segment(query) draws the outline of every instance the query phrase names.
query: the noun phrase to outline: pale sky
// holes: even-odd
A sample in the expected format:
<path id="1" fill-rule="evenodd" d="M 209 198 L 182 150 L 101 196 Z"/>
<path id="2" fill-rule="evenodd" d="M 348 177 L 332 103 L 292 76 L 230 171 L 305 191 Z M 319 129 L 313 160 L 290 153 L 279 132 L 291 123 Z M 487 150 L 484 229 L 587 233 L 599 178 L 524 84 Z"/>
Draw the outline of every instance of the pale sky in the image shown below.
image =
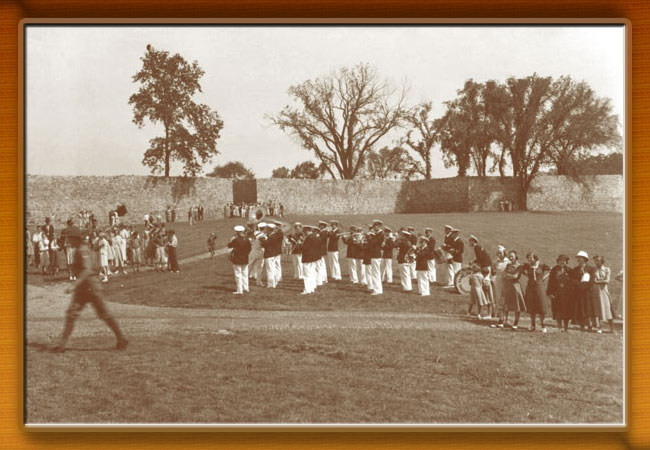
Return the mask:
<path id="1" fill-rule="evenodd" d="M 196 98 L 218 112 L 225 124 L 216 146 L 221 153 L 203 168 L 208 173 L 214 165 L 239 159 L 260 178 L 270 177 L 272 169 L 282 165 L 290 167 L 315 156 L 302 149 L 298 142 L 266 121 L 264 114 L 275 114 L 292 101 L 286 92 L 291 85 L 328 74 L 333 70 L 363 62 L 371 64 L 383 76 L 398 84 L 405 82 L 409 85 L 408 104 L 432 100 L 436 117 L 443 113 L 443 102 L 454 98 L 466 79 L 503 81 L 510 76 L 527 76 L 535 73 L 556 78 L 565 75 L 588 82 L 598 96 L 610 98 L 620 119 L 622 135 L 625 109 L 625 34 L 623 26 L 598 27 L 542 26 L 503 27 L 493 26 L 363 26 L 218 26 L 128 26 L 28 26 L 26 34 L 26 169 L 29 174 L 62 175 L 91 175 L 150 174 L 141 161 L 150 139 L 161 134 L 162 126 L 147 122 L 142 130 L 132 123 L 133 112 L 127 100 L 137 89 L 131 78 L 139 69 L 147 44 L 182 56 L 189 61 L 196 60 L 205 73 L 200 82 L 203 92 Z M 433 176 L 455 176 L 455 169 L 445 169 L 435 148 Z M 181 165 L 174 165 L 171 175 L 182 175 Z M 390 137 L 380 144 L 392 145 Z"/>

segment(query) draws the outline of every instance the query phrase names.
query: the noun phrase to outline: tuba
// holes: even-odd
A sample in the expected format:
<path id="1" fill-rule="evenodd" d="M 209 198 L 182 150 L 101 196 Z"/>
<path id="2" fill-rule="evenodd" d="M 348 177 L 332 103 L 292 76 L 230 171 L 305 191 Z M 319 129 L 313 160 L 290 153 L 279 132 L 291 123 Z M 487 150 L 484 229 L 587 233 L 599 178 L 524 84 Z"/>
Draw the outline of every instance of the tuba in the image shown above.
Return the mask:
<path id="1" fill-rule="evenodd" d="M 255 227 L 258 223 L 262 222 L 265 217 L 265 211 L 263 207 L 262 206 L 258 206 L 253 209 L 254 210 L 249 211 L 249 223 L 251 223 Z"/>

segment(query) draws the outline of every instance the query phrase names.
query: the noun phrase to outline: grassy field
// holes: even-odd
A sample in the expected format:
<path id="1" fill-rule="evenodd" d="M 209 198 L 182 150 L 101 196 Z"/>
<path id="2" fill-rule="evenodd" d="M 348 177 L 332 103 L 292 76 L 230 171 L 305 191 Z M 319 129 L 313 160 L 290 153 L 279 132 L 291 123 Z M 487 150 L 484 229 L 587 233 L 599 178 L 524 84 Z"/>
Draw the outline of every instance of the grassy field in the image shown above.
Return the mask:
<path id="1" fill-rule="evenodd" d="M 28 422 L 252 422 L 305 423 L 312 422 L 556 423 L 601 423 L 622 421 L 623 351 L 622 334 L 560 333 L 554 328 L 547 334 L 490 329 L 486 323 L 464 319 L 468 298 L 436 287 L 429 298 L 400 292 L 397 275 L 393 285 L 384 286 L 384 296 L 374 297 L 346 281 L 329 283 L 311 296 L 299 296 L 303 283 L 292 279 L 291 262 L 283 261 L 283 280 L 275 291 L 252 285 L 250 294 L 235 297 L 232 270 L 225 256 L 182 264 L 180 274 L 147 272 L 116 276 L 105 286 L 105 295 L 132 342 L 125 352 L 108 351 L 112 344 L 109 330 L 91 315 L 80 324 L 71 341 L 71 350 L 59 356 L 41 351 L 60 331 L 62 319 L 43 318 L 27 324 L 31 340 L 26 352 Z M 522 253 L 533 249 L 550 265 L 560 252 L 572 256 L 579 250 L 604 255 L 614 274 L 622 268 L 622 215 L 607 213 L 480 213 L 432 215 L 379 215 L 388 225 L 432 226 L 438 238 L 446 222 L 461 229 L 463 238 L 476 233 L 491 254 L 499 243 Z M 242 221 L 233 219 L 195 225 L 177 224 L 182 259 L 203 253 L 208 233 L 216 229 L 221 245 L 230 239 L 232 226 Z M 264 328 L 250 329 L 232 326 L 225 335 L 218 332 L 224 325 L 212 316 L 224 310 L 237 310 L 266 316 Z M 323 311 L 350 315 L 348 328 L 326 318 L 320 328 L 300 328 Z M 27 285 L 34 285 L 62 291 L 65 278 L 28 274 Z M 394 316 L 407 313 L 431 323 L 429 329 L 399 326 Z M 276 329 L 273 314 L 286 314 L 299 311 L 294 328 Z M 354 327 L 355 315 L 388 314 L 378 325 Z M 366 225 L 374 216 L 325 216 L 338 219 L 345 225 Z M 286 217 L 286 221 L 316 222 L 319 216 Z M 619 299 L 621 284 L 613 281 L 610 288 L 614 298 Z M 163 312 L 190 314 L 172 320 Z M 472 256 L 469 248 L 464 255 L 467 262 Z M 342 258 L 343 274 L 348 269 Z"/>
<path id="2" fill-rule="evenodd" d="M 239 422 L 310 423 L 334 422 L 385 423 L 601 423 L 622 421 L 622 348 L 620 335 L 515 333 L 478 328 L 468 331 L 373 330 L 347 331 L 242 332 L 224 336 L 213 333 L 157 335 L 140 338 L 125 353 L 77 350 L 57 356 L 29 349 L 27 359 L 29 369 L 27 380 L 28 422 L 59 422 L 63 415 L 69 422 Z M 86 348 L 106 348 L 106 339 L 88 337 L 83 341 Z"/>
<path id="3" fill-rule="evenodd" d="M 347 283 L 347 260 L 340 258 L 344 282 L 330 283 L 317 291 L 315 295 L 306 297 L 299 295 L 303 287 L 302 282 L 292 279 L 293 273 L 291 261 L 283 258 L 283 280 L 277 289 L 271 290 L 251 285 L 251 294 L 241 297 L 233 297 L 234 280 L 230 263 L 224 255 L 215 259 L 196 262 L 182 266 L 182 274 L 143 273 L 135 277 L 119 277 L 106 286 L 107 298 L 114 302 L 174 307 L 279 310 L 334 310 L 338 309 L 429 312 L 458 314 L 466 310 L 468 299 L 441 288 L 433 288 L 431 297 L 423 298 L 415 293 L 403 293 L 399 284 L 398 267 L 394 260 L 394 284 L 384 286 L 385 294 L 381 297 L 370 297 L 362 287 Z M 406 215 L 393 215 L 381 216 L 386 222 L 395 225 L 412 224 L 421 230 L 430 223 L 436 231 L 442 229 L 446 220 L 480 237 L 491 254 L 498 244 L 502 243 L 523 253 L 531 249 L 539 253 L 542 260 L 551 265 L 559 253 L 574 254 L 580 249 L 585 249 L 591 254 L 605 254 L 614 274 L 622 267 L 622 224 L 620 215 L 598 213 L 568 214 L 548 214 L 530 213 L 526 214 Z M 368 223 L 370 216 L 339 218 L 344 223 Z M 613 280 L 610 289 L 617 303 L 620 298 L 622 284 Z M 472 250 L 466 247 L 465 262 L 473 259 Z M 300 217 L 301 222 L 316 221 L 315 217 Z"/>

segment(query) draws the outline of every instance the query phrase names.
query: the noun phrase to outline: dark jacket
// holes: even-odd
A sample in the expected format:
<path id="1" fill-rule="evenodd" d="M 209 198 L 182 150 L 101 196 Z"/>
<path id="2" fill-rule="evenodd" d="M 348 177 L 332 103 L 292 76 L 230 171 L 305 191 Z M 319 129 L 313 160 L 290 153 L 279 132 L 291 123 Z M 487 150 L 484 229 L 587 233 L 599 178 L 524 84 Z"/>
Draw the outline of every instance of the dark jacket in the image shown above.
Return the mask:
<path id="1" fill-rule="evenodd" d="M 400 264 L 404 264 L 406 255 L 412 246 L 411 242 L 407 237 L 403 237 L 398 240 L 397 245 L 398 251 L 397 262 Z"/>
<path id="2" fill-rule="evenodd" d="M 302 247 L 302 263 L 312 263 L 320 259 L 321 256 L 320 251 L 320 240 L 319 236 L 315 233 L 311 233 L 306 235 Z"/>
<path id="3" fill-rule="evenodd" d="M 382 258 L 387 259 L 392 259 L 393 257 L 393 251 L 396 246 L 396 243 L 394 239 L 389 237 L 386 237 L 383 244 L 382 249 Z"/>
<path id="4" fill-rule="evenodd" d="M 333 230 L 328 233 L 328 238 L 327 251 L 330 252 L 334 252 L 338 251 L 338 245 L 340 233 L 340 230 L 336 229 L 338 230 Z"/>
<path id="5" fill-rule="evenodd" d="M 451 247 L 450 252 L 452 255 L 452 259 L 454 262 L 463 263 L 464 242 L 459 238 L 451 242 Z"/>
<path id="6" fill-rule="evenodd" d="M 384 239 L 383 233 L 379 232 L 378 233 L 370 234 L 368 239 L 367 248 L 367 257 L 373 259 L 382 258 L 382 246 Z"/>
<path id="7" fill-rule="evenodd" d="M 237 236 L 231 240 L 228 244 L 229 248 L 233 249 L 232 254 L 231 260 L 233 264 L 238 265 L 244 265 L 248 264 L 249 260 L 249 254 L 251 250 L 251 244 L 250 240 L 242 236 Z"/>
<path id="8" fill-rule="evenodd" d="M 431 249 L 427 246 L 423 248 L 418 248 L 416 251 L 416 271 L 428 271 L 428 262 L 432 257 L 433 251 L 432 253 Z"/>
<path id="9" fill-rule="evenodd" d="M 476 259 L 476 262 L 481 268 L 486 267 L 491 267 L 492 263 L 491 259 L 489 255 L 484 248 L 484 247 L 477 243 L 474 247 L 474 251 Z"/>
<path id="10" fill-rule="evenodd" d="M 304 237 L 305 236 L 301 233 L 294 233 L 289 236 L 289 241 L 291 244 L 293 248 L 292 250 L 292 254 L 301 254 L 302 252 L 302 245 Z"/>
<path id="11" fill-rule="evenodd" d="M 352 235 L 348 235 L 342 239 L 344 244 L 347 246 L 346 255 L 347 259 L 357 259 L 358 257 L 358 247 L 356 243 L 354 241 Z"/>
<path id="12" fill-rule="evenodd" d="M 320 256 L 324 258 L 327 254 L 328 248 L 328 233 L 326 232 L 321 231 L 319 234 L 320 250 Z"/>

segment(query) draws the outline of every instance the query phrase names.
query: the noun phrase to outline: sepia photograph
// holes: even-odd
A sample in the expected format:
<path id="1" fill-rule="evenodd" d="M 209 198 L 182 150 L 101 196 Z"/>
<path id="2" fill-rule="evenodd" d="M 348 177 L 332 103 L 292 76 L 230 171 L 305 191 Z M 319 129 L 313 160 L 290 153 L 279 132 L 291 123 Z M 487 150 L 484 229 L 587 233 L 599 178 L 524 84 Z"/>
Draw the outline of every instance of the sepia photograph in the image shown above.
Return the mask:
<path id="1" fill-rule="evenodd" d="M 622 20 L 574 23 L 164 23 L 23 23 L 24 257 L 24 423 L 28 428 L 93 427 L 453 427 L 623 428 L 626 421 L 626 115 L 628 26 Z"/>

